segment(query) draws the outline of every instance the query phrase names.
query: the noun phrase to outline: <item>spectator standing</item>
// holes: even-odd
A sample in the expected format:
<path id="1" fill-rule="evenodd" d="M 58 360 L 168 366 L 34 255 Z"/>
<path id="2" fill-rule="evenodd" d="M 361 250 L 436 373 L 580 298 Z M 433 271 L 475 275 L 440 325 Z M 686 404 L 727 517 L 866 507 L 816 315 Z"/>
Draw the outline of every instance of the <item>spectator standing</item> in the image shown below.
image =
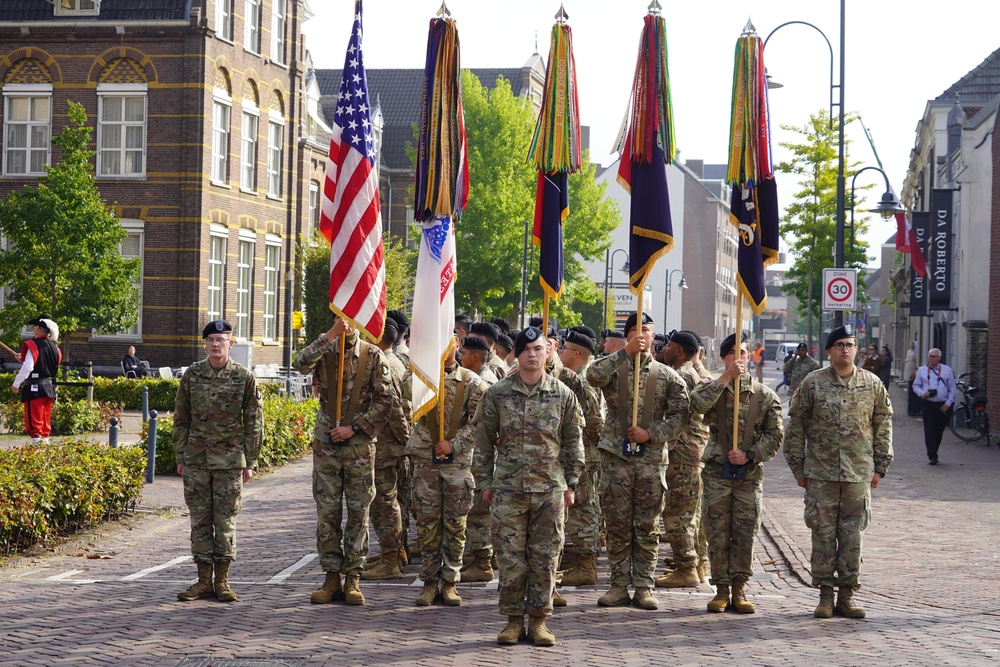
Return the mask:
<path id="1" fill-rule="evenodd" d="M 888 346 L 883 345 L 880 352 L 881 366 L 879 374 L 881 380 L 884 386 L 888 389 L 891 379 L 893 358 Z"/>

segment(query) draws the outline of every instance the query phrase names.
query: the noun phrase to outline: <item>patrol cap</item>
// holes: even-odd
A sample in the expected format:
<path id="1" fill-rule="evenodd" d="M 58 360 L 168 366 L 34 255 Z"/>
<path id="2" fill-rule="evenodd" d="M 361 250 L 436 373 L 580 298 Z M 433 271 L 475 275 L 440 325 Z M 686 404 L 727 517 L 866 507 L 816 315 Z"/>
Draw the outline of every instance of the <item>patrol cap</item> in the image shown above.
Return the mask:
<path id="1" fill-rule="evenodd" d="M 613 338 L 624 339 L 625 335 L 621 332 L 613 329 L 608 329 L 603 332 L 604 338 Z"/>
<path id="2" fill-rule="evenodd" d="M 593 354 L 596 350 L 596 341 L 591 337 L 581 332 L 574 329 L 568 329 L 563 342 L 583 347 Z"/>
<path id="3" fill-rule="evenodd" d="M 493 342 L 497 341 L 498 333 L 496 326 L 488 322 L 475 322 L 469 327 L 469 332 L 488 338 Z"/>
<path id="4" fill-rule="evenodd" d="M 724 357 L 734 350 L 735 344 L 735 334 L 731 334 L 725 338 L 720 345 L 720 356 Z M 741 332 L 741 343 L 747 342 L 748 338 L 746 332 Z"/>
<path id="5" fill-rule="evenodd" d="M 461 347 L 465 349 L 488 352 L 489 348 L 486 342 L 481 338 L 473 336 L 467 336 L 462 338 L 461 343 Z"/>
<path id="6" fill-rule="evenodd" d="M 404 331 L 409 327 L 410 323 L 408 318 L 402 310 L 394 309 L 388 311 L 386 315 L 387 319 L 391 319 L 398 325 L 397 330 L 400 331 Z"/>
<path id="7" fill-rule="evenodd" d="M 854 338 L 855 336 L 853 328 L 850 324 L 846 324 L 831 331 L 827 338 L 826 342 L 825 349 L 829 350 L 838 341 L 848 338 Z"/>
<path id="8" fill-rule="evenodd" d="M 515 356 L 519 356 L 520 354 L 528 344 L 536 341 L 544 337 L 542 331 L 536 327 L 530 326 L 522 330 L 517 336 L 514 341 L 514 350 Z"/>
<path id="9" fill-rule="evenodd" d="M 668 342 L 673 342 L 683 349 L 689 355 L 693 355 L 697 353 L 700 346 L 694 335 L 688 331 L 675 331 L 669 335 Z"/>
<path id="10" fill-rule="evenodd" d="M 229 322 L 222 320 L 215 320 L 208 323 L 204 328 L 202 332 L 202 338 L 206 339 L 209 335 L 219 333 L 232 333 L 232 327 Z"/>
<path id="11" fill-rule="evenodd" d="M 624 333 L 627 335 L 629 331 L 636 327 L 637 319 L 637 313 L 632 313 L 625 322 Z M 645 311 L 642 315 L 642 325 L 650 324 L 654 323 L 652 319 Z"/>
<path id="12" fill-rule="evenodd" d="M 499 317 L 494 317 L 489 321 L 494 325 L 495 325 L 500 332 L 507 334 L 509 334 L 511 330 L 510 322 L 507 319 Z"/>
<path id="13" fill-rule="evenodd" d="M 496 342 L 497 346 L 504 348 L 508 353 L 514 349 L 514 343 L 511 337 L 504 333 L 499 333 L 498 337 Z"/>

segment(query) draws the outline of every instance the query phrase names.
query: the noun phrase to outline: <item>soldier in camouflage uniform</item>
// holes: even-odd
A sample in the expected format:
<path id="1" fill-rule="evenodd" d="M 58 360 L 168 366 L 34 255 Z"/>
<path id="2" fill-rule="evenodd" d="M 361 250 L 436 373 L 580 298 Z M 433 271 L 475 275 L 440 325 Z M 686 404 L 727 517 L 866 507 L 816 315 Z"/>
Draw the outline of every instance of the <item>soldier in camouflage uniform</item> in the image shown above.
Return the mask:
<path id="1" fill-rule="evenodd" d="M 796 349 L 795 355 L 791 361 L 786 364 L 784 370 L 789 376 L 788 388 L 789 394 L 793 394 L 807 375 L 820 368 L 820 364 L 808 354 L 806 343 L 799 343 Z"/>
<path id="2" fill-rule="evenodd" d="M 865 610 L 853 601 L 853 592 L 859 588 L 859 573 L 862 557 L 862 535 L 871 518 L 871 490 L 877 487 L 892 461 L 892 409 L 887 391 L 878 376 L 855 367 L 852 361 L 855 339 L 848 325 L 836 329 L 827 337 L 826 346 L 832 366 L 807 375 L 791 400 L 789 424 L 784 438 L 785 458 L 800 487 L 805 488 L 805 523 L 812 529 L 811 584 L 820 587 L 820 602 L 813 614 L 819 618 L 829 618 L 834 614 L 833 586 L 839 586 L 835 609 L 848 618 L 864 618 Z"/>
<path id="3" fill-rule="evenodd" d="M 473 470 L 477 485 L 483 489 L 483 499 L 492 506 L 492 527 L 500 572 L 499 599 L 500 611 L 509 621 L 497 639 L 499 644 L 516 644 L 524 632 L 524 613 L 530 616 L 528 635 L 536 645 L 551 646 L 556 640 L 545 624 L 545 617 L 551 614 L 558 558 L 564 539 L 564 509 L 572 503 L 584 465 L 582 434 L 583 421 L 577 400 L 566 386 L 543 371 L 546 343 L 541 331 L 528 326 L 514 341 L 519 365 L 517 373 L 505 377 L 487 390 L 479 409 Z"/>
<path id="4" fill-rule="evenodd" d="M 474 495 L 474 504 L 467 517 L 467 538 L 465 546 L 466 551 L 462 573 L 462 580 L 468 582 L 489 582 L 494 578 L 493 559 L 494 554 L 490 530 L 490 505 L 482 500 L 482 488 L 476 488 Z M 488 387 L 499 381 L 491 368 L 485 364 L 489 351 L 485 339 L 471 334 L 461 339 L 461 367 L 475 373 Z"/>
<path id="5" fill-rule="evenodd" d="M 487 322 L 478 322 L 470 325 L 470 331 L 469 336 L 481 338 L 487 345 L 489 353 L 486 360 L 487 365 L 498 379 L 505 376 L 507 368 L 505 362 L 499 358 L 495 351 L 496 347 L 496 342 L 499 336 L 499 332 L 497 328 L 494 324 Z"/>
<path id="6" fill-rule="evenodd" d="M 472 419 L 488 386 L 476 374 L 461 367 L 456 363 L 454 345 L 445 361 L 443 421 L 436 405 L 416 422 L 406 449 L 413 463 L 413 506 L 416 512 L 417 538 L 422 561 L 423 590 L 416 600 L 417 607 L 433 605 L 441 583 L 441 598 L 446 605 L 455 606 L 462 604 L 455 585 L 461 578 L 460 571 L 466 534 L 466 517 L 472 507 L 474 484 L 471 469 L 474 446 L 475 425 Z M 439 438 L 443 424 L 445 437 Z"/>
<path id="7" fill-rule="evenodd" d="M 198 570 L 198 582 L 177 595 L 180 600 L 188 601 L 215 595 L 221 601 L 236 601 L 237 597 L 228 584 L 229 567 L 236 554 L 235 523 L 241 508 L 242 486 L 252 478 L 254 464 L 260 453 L 263 432 L 262 397 L 253 373 L 230 358 L 229 351 L 233 343 L 230 324 L 222 319 L 208 323 L 202 332 L 208 358 L 191 364 L 181 378 L 176 396 L 172 443 L 177 465 L 177 473 L 183 477 L 185 501 L 190 513 L 192 551 Z"/>
<path id="8" fill-rule="evenodd" d="M 336 318 L 332 328 L 302 350 L 294 361 L 298 372 L 315 374 L 320 401 L 313 440 L 313 493 L 317 506 L 317 547 L 321 566 L 326 573 L 324 585 L 311 594 L 311 603 L 322 604 L 343 597 L 346 604 L 363 605 L 365 600 L 358 584 L 368 549 L 368 513 L 374 494 L 375 439 L 386 424 L 392 407 L 390 369 L 381 350 L 360 338 L 354 329 L 342 318 Z M 340 375 L 343 379 L 341 423 L 336 424 L 337 385 Z M 344 364 L 340 358 L 338 340 L 343 336 L 345 345 Z M 346 527 L 342 525 L 345 498 L 347 509 Z M 345 575 L 343 589 L 340 580 L 341 572 Z"/>
<path id="9" fill-rule="evenodd" d="M 704 382 L 691 393 L 691 410 L 702 414 L 712 434 L 702 457 L 703 504 L 702 523 L 707 535 L 711 570 L 711 583 L 716 586 L 716 595 L 708 604 L 708 612 L 723 612 L 731 605 L 738 613 L 754 613 L 756 607 L 746 599 L 746 584 L 753 574 L 754 538 L 761 525 L 764 474 L 762 464 L 774 457 L 780 447 L 782 435 L 781 401 L 771 389 L 752 379 L 746 370 L 750 355 L 744 333 L 736 356 L 735 334 L 727 337 L 720 346 L 720 357 L 725 365 L 725 371 L 716 381 Z M 740 386 L 738 448 L 732 448 L 733 382 L 738 377 Z"/>
<path id="10" fill-rule="evenodd" d="M 654 580 L 658 587 L 690 587 L 704 581 L 702 563 L 707 563 L 707 541 L 701 526 L 702 485 L 701 472 L 703 466 L 701 459 L 709 438 L 709 429 L 704 423 L 702 415 L 691 411 L 688 422 L 680 435 L 669 447 L 669 463 L 666 474 L 667 490 L 666 506 L 663 515 L 664 529 L 673 553 L 673 570 Z M 699 346 L 697 338 L 689 331 L 673 331 L 662 351 L 664 362 L 678 372 L 690 392 L 703 383 L 702 379 L 690 360 L 697 357 Z"/>
<path id="11" fill-rule="evenodd" d="M 622 350 L 593 362 L 587 373 L 588 382 L 602 390 L 607 406 L 607 414 L 599 445 L 602 456 L 600 498 L 606 527 L 608 560 L 611 568 L 610 590 L 597 601 L 602 606 L 634 605 L 643 609 L 658 609 L 658 601 L 652 592 L 659 541 L 659 518 L 664 508 L 669 444 L 679 436 L 688 422 L 689 398 L 686 385 L 674 370 L 655 361 L 649 351 L 654 336 L 652 319 L 644 312 L 640 323 L 634 313 L 625 324 L 627 343 Z M 634 358 L 640 354 L 638 397 L 634 395 Z M 638 402 L 637 425 L 632 425 L 633 402 Z M 635 587 L 634 599 L 627 591 L 630 585 Z"/>
<path id="12" fill-rule="evenodd" d="M 562 584 L 568 586 L 595 584 L 598 553 L 600 549 L 601 516 L 598 489 L 600 473 L 600 455 L 598 447 L 604 420 L 602 394 L 586 381 L 586 372 L 596 348 L 593 331 L 585 326 L 567 331 L 560 356 L 562 367 L 556 377 L 570 388 L 580 403 L 585 422 L 583 437 L 586 464 L 580 479 L 574 503 L 567 511 L 565 532 L 566 536 L 561 566 L 564 570 Z"/>
<path id="13" fill-rule="evenodd" d="M 398 459 L 397 480 L 397 499 L 400 509 L 402 545 L 401 564 L 408 564 L 409 560 L 408 535 L 412 509 L 410 505 L 412 472 L 412 466 L 407 456 L 403 456 Z M 392 349 L 393 353 L 400 361 L 405 371 L 409 373 L 409 350 L 407 342 L 409 335 L 409 318 L 400 310 L 389 310 L 386 317 L 395 321 L 398 329 L 398 335 Z"/>
<path id="14" fill-rule="evenodd" d="M 377 535 L 381 552 L 377 563 L 363 573 L 361 578 L 373 580 L 402 578 L 401 568 L 404 564 L 402 515 L 399 501 L 399 471 L 405 455 L 405 447 L 410 435 L 410 404 L 403 394 L 403 379 L 407 370 L 391 350 L 398 335 L 398 326 L 395 320 L 386 317 L 383 336 L 378 346 L 382 351 L 389 366 L 392 406 L 386 427 L 380 432 L 376 442 L 375 469 L 375 495 L 370 510 L 371 521 Z"/>

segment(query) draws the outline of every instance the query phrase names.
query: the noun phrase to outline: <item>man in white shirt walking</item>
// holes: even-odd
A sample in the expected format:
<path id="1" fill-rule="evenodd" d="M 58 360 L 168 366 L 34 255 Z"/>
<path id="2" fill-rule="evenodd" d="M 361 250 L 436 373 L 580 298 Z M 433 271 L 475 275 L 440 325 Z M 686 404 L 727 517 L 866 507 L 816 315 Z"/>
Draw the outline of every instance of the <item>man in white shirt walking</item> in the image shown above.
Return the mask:
<path id="1" fill-rule="evenodd" d="M 922 412 L 926 449 L 930 465 L 938 465 L 938 451 L 944 431 L 947 426 L 956 397 L 956 383 L 954 374 L 951 368 L 941 362 L 941 351 L 935 347 L 928 351 L 927 365 L 918 368 L 912 387 L 914 393 L 922 399 Z"/>

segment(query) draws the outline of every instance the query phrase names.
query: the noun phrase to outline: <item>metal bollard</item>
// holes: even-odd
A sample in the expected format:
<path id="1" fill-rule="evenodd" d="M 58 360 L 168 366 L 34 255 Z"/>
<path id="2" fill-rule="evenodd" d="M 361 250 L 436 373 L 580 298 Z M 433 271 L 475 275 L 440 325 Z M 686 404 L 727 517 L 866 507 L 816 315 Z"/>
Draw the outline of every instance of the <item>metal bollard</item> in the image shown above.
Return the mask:
<path id="1" fill-rule="evenodd" d="M 145 424 L 149 419 L 149 410 L 148 387 L 143 385 L 141 392 L 142 419 Z"/>
<path id="2" fill-rule="evenodd" d="M 149 413 L 150 418 L 148 422 L 148 432 L 147 439 L 148 443 L 147 452 L 147 462 L 146 483 L 154 483 L 155 473 L 156 444 L 157 424 L 157 412 L 154 410 Z"/>
<path id="3" fill-rule="evenodd" d="M 119 430 L 119 419 L 113 416 L 110 421 L 109 436 L 109 446 L 114 449 L 118 448 Z"/>

